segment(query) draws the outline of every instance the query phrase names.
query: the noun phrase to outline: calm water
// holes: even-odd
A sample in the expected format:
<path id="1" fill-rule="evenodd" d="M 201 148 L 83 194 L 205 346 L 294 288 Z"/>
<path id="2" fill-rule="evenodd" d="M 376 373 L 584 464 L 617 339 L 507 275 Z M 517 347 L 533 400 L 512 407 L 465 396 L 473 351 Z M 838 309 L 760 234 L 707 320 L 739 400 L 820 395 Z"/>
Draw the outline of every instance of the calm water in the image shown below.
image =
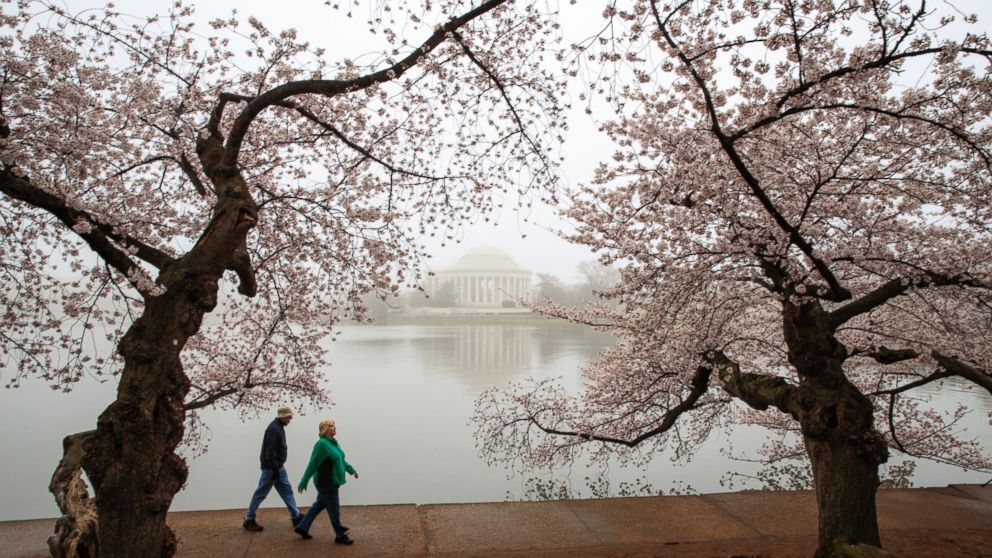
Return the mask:
<path id="1" fill-rule="evenodd" d="M 589 496 L 587 477 L 597 474 L 578 464 L 569 471 L 543 472 L 509 478 L 505 470 L 487 467 L 477 456 L 469 420 L 477 394 L 487 387 L 529 377 L 562 376 L 570 386 L 580 385 L 579 368 L 612 341 L 611 337 L 581 328 L 537 323 L 533 325 L 347 326 L 332 348 L 332 365 L 327 371 L 334 407 L 298 415 L 287 430 L 290 450 L 287 466 L 294 485 L 305 467 L 320 419 L 327 416 L 337 419 L 339 440 L 362 477 L 350 480 L 342 495 L 345 504 L 472 502 L 532 497 L 535 477 L 571 488 L 574 495 Z M 69 395 L 55 393 L 37 382 L 27 382 L 19 390 L 0 390 L 4 450 L 0 465 L 0 520 L 51 517 L 59 513 L 46 487 L 61 453 L 61 438 L 67 433 L 93 428 L 97 414 L 112 400 L 114 384 L 85 384 Z M 206 421 L 213 434 L 207 453 L 191 461 L 188 485 L 175 499 L 173 510 L 245 508 L 258 477 L 258 453 L 262 433 L 272 413 L 243 422 L 236 413 L 207 412 Z M 664 456 L 655 460 L 646 471 L 611 466 L 607 475 L 612 486 L 639 481 L 660 490 L 690 487 L 699 492 L 721 491 L 719 480 L 725 471 L 742 468 L 742 464 L 729 461 L 719 450 L 727 441 L 726 433 L 712 438 L 689 465 L 675 468 Z M 953 482 L 985 482 L 988 477 L 921 463 L 913 482 L 918 485 L 942 485 Z M 982 436 L 987 447 L 992 446 L 992 431 L 984 417 L 991 405 L 975 391 L 947 392 L 944 405 L 971 398 L 982 411 L 969 416 L 969 427 Z M 761 442 L 738 434 L 733 441 L 736 450 L 745 450 Z M 282 506 L 274 490 L 263 505 Z M 298 499 L 300 506 L 312 503 L 313 490 Z"/>

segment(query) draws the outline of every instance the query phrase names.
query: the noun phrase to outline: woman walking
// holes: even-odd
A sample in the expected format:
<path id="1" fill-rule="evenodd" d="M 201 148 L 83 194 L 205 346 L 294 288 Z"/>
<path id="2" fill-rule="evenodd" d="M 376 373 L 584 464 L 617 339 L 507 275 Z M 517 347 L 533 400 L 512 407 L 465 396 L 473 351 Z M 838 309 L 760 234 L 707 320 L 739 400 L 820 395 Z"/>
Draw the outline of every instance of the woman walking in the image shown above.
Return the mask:
<path id="1" fill-rule="evenodd" d="M 305 539 L 310 539 L 309 527 L 321 510 L 327 510 L 335 536 L 335 543 L 350 545 L 354 542 L 347 534 L 349 528 L 342 525 L 340 519 L 339 487 L 346 483 L 346 473 L 351 474 L 357 479 L 359 474 L 345 459 L 345 454 L 335 438 L 336 432 L 335 420 L 325 419 L 319 423 L 319 438 L 314 446 L 309 463 L 298 486 L 298 491 L 302 494 L 306 489 L 310 478 L 315 476 L 314 483 L 317 490 L 317 499 L 302 520 L 295 527 L 294 531 Z"/>

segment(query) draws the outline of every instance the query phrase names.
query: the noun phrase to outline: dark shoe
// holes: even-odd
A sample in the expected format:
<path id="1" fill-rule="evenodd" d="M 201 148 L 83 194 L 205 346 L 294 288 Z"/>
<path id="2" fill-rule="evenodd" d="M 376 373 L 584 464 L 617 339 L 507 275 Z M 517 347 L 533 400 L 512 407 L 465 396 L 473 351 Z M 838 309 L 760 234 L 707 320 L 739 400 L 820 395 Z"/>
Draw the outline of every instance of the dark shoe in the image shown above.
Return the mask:
<path id="1" fill-rule="evenodd" d="M 303 515 L 299 515 L 292 519 L 291 521 L 294 528 L 302 521 L 303 517 Z"/>
<path id="2" fill-rule="evenodd" d="M 341 525 L 341 532 L 343 533 L 347 533 L 350 529 L 349 527 Z"/>
<path id="3" fill-rule="evenodd" d="M 350 545 L 355 542 L 345 534 L 336 537 L 334 542 L 337 544 Z"/>
<path id="4" fill-rule="evenodd" d="M 243 523 L 243 529 L 254 532 L 258 532 L 263 530 L 263 527 L 257 523 L 254 519 L 250 520 L 245 520 Z"/>
<path id="5" fill-rule="evenodd" d="M 301 536 L 302 538 L 307 540 L 312 539 L 312 535 L 298 527 L 295 527 L 294 530 L 297 534 Z"/>

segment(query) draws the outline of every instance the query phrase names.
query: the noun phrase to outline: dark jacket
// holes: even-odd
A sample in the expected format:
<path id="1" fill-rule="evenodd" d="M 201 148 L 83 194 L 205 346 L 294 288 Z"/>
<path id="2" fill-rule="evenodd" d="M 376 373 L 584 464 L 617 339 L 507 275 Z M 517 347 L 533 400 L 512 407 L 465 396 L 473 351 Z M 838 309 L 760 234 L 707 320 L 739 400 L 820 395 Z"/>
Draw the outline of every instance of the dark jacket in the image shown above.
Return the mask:
<path id="1" fill-rule="evenodd" d="M 287 443 L 284 424 L 277 418 L 272 421 L 266 429 L 263 439 L 260 455 L 260 459 L 261 469 L 277 469 L 285 463 L 287 458 Z"/>

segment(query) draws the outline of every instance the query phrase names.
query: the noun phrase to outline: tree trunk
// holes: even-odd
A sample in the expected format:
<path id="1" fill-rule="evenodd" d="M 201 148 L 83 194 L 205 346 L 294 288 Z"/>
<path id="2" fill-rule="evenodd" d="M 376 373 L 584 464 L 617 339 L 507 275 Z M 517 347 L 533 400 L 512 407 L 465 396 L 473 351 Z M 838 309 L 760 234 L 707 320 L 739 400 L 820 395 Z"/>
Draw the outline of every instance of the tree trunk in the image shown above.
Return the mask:
<path id="1" fill-rule="evenodd" d="M 184 401 L 191 385 L 181 366 L 180 354 L 188 339 L 199 331 L 203 316 L 215 308 L 220 278 L 228 268 L 237 272 L 241 280 L 240 292 L 252 297 L 255 293 L 254 277 L 245 247 L 246 236 L 255 223 L 256 207 L 241 176 L 233 169 L 218 169 L 204 161 L 218 194 L 213 218 L 192 250 L 162 271 L 157 282 L 166 289 L 163 294 L 145 296 L 146 309 L 124 336 L 118 348 L 124 362 L 117 398 L 99 417 L 96 434 L 86 442 L 83 466 L 93 486 L 98 516 L 98 542 L 100 558 L 153 558 L 173 556 L 178 540 L 165 521 L 172 500 L 187 478 L 187 466 L 174 451 L 184 436 Z M 203 146 L 212 161 L 218 159 L 219 140 L 211 137 Z"/>
<path id="2" fill-rule="evenodd" d="M 179 350 L 189 335 L 177 336 L 176 320 L 167 314 L 167 309 L 175 307 L 174 295 L 165 294 L 166 300 L 154 300 L 125 336 L 120 346 L 125 362 L 116 400 L 99 416 L 97 433 L 87 444 L 83 464 L 94 488 L 99 526 L 98 544 L 101 558 L 170 557 L 176 552 L 176 538 L 166 523 L 166 515 L 175 494 L 185 482 L 187 471 L 185 462 L 173 452 L 183 437 L 184 419 L 183 403 L 190 385 L 179 363 Z"/>
<path id="3" fill-rule="evenodd" d="M 812 466 L 818 509 L 818 548 L 814 556 L 818 558 L 869 556 L 888 556 L 882 549 L 878 527 L 875 501 L 878 485 L 878 463 L 874 448 L 863 442 L 864 436 L 852 436 L 852 440 L 838 428 L 836 434 L 824 441 L 805 437 L 806 450 Z"/>
<path id="4" fill-rule="evenodd" d="M 789 359 L 799 373 L 800 383 L 796 395 L 801 411 L 798 418 L 812 469 L 818 508 L 819 531 L 816 558 L 845 558 L 889 556 L 882 548 L 878 529 L 875 499 L 879 484 L 878 467 L 887 460 L 888 452 L 884 438 L 875 429 L 872 403 L 848 379 L 843 369 L 843 364 L 848 355 L 846 348 L 837 340 L 821 305 L 816 301 L 800 304 L 785 304 L 784 331 L 789 350 Z"/>

